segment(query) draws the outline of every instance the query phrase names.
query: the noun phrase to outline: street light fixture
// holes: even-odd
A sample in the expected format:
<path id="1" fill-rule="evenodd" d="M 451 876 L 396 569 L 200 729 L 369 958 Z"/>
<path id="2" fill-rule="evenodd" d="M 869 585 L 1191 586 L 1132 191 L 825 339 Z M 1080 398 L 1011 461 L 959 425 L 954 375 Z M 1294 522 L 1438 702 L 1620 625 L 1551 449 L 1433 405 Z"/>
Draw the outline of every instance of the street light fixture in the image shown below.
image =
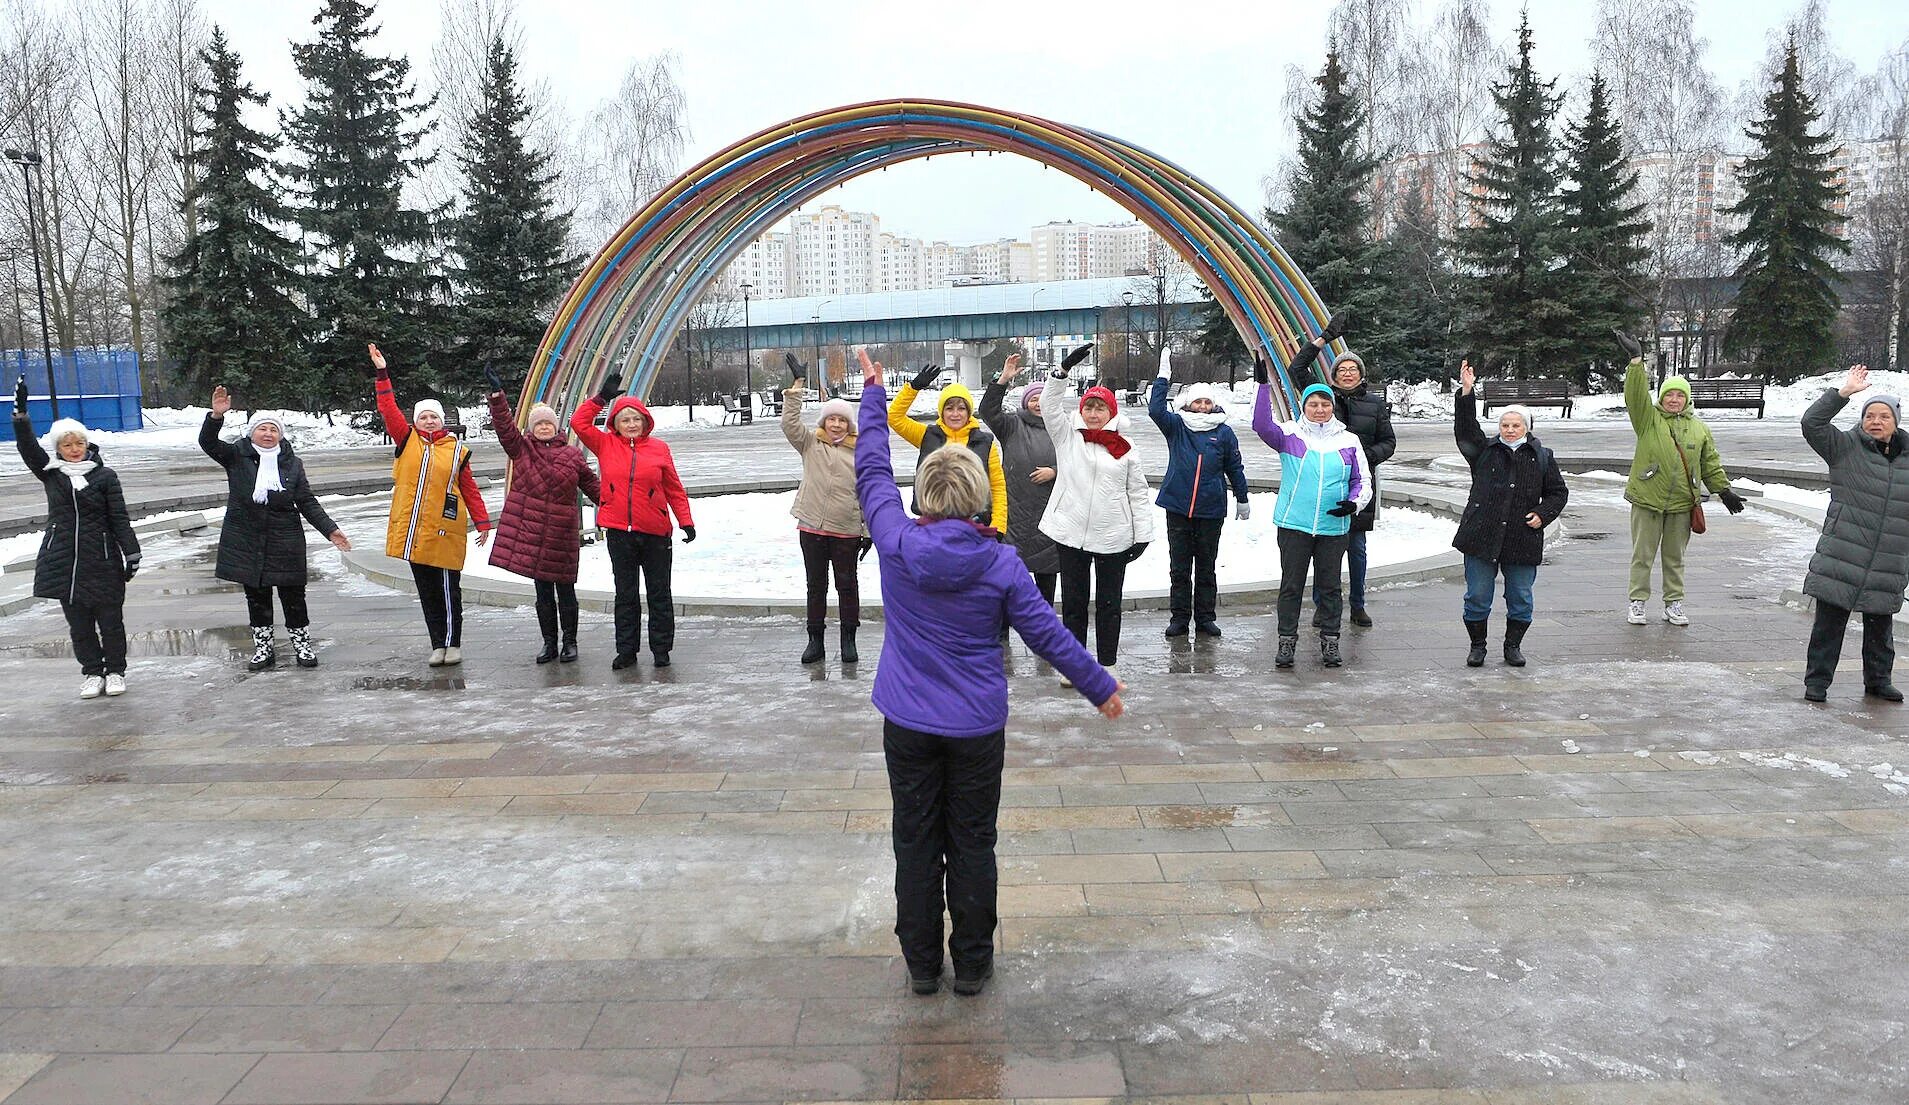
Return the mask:
<path id="1" fill-rule="evenodd" d="M 750 299 L 755 287 L 750 282 L 743 282 L 740 287 L 744 302 L 745 320 L 745 378 L 744 411 L 748 412 L 746 420 L 753 422 L 753 407 L 754 403 L 752 370 L 753 353 L 750 329 Z"/>
<path id="2" fill-rule="evenodd" d="M 26 191 L 28 233 L 32 244 L 45 367 L 52 418 L 56 420 L 60 417 L 59 405 L 47 317 L 46 300 L 34 211 L 34 193 L 31 169 L 41 164 L 41 157 L 36 152 L 7 148 L 4 152 L 7 159 L 17 164 L 21 170 Z"/>
<path id="3" fill-rule="evenodd" d="M 1131 309 L 1135 294 L 1131 291 L 1124 291 L 1121 296 L 1123 303 L 1123 343 L 1122 370 L 1123 378 L 1131 377 Z"/>

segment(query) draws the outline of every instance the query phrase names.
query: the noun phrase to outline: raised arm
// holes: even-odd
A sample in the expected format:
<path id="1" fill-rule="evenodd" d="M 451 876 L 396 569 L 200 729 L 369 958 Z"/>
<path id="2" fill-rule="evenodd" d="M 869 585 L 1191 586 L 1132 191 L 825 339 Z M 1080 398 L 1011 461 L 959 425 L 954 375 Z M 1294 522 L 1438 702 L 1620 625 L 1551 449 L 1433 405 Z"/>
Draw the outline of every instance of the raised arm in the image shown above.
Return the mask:
<path id="1" fill-rule="evenodd" d="M 1057 456 L 1063 456 L 1070 451 L 1075 427 L 1075 412 L 1067 407 L 1068 383 L 1064 376 L 1050 375 L 1043 385 L 1042 398 L 1042 411 L 1043 425 L 1056 448 Z"/>
<path id="2" fill-rule="evenodd" d="M 886 432 L 888 399 L 880 382 L 866 382 L 866 376 L 859 411 L 855 461 L 857 497 L 862 509 L 868 535 L 885 555 L 898 551 L 901 531 L 907 522 L 893 474 L 889 441 Z"/>
<path id="3" fill-rule="evenodd" d="M 1476 462 L 1490 442 L 1478 425 L 1474 374 L 1467 360 L 1461 364 L 1460 389 L 1454 397 L 1454 430 L 1457 447 L 1468 462 Z"/>
<path id="4" fill-rule="evenodd" d="M 611 402 L 612 397 L 621 391 L 621 373 L 613 372 L 606 377 L 595 396 L 580 405 L 573 414 L 570 423 L 571 428 L 584 446 L 592 452 L 599 454 L 613 442 L 613 434 L 598 429 L 595 425 L 596 416 Z"/>
<path id="5" fill-rule="evenodd" d="M 519 427 L 505 392 L 499 389 L 491 392 L 487 398 L 493 427 L 499 443 L 506 455 L 514 459 L 522 454 L 527 444 L 522 432 Z"/>
<path id="6" fill-rule="evenodd" d="M 371 344 L 367 346 L 374 371 L 374 390 L 377 408 L 382 418 L 387 436 L 394 442 L 403 442 L 410 432 L 410 424 L 397 403 L 390 379 L 386 360 L 376 344 Z"/>
<path id="7" fill-rule="evenodd" d="M 785 437 L 798 454 L 805 454 L 815 442 L 814 435 L 806 431 L 801 415 L 806 388 L 799 379 L 785 391 L 780 420 L 780 427 Z"/>
<path id="8" fill-rule="evenodd" d="M 1826 391 L 1807 408 L 1801 419 L 1802 435 L 1811 448 L 1829 464 L 1834 464 L 1849 441 L 1848 436 L 1834 428 L 1832 419 L 1847 405 L 1850 397 L 1868 387 L 1868 371 L 1865 365 L 1856 365 L 1851 368 L 1845 382 L 1839 389 Z"/>
<path id="9" fill-rule="evenodd" d="M 1252 418 L 1252 428 L 1262 441 L 1277 452 L 1286 453 L 1292 440 L 1273 416 L 1271 402 L 1271 382 L 1261 381 L 1256 393 Z M 1295 452 L 1304 452 L 1302 446 Z"/>
<path id="10" fill-rule="evenodd" d="M 37 477 L 41 476 L 49 466 L 50 459 L 36 436 L 30 417 L 24 410 L 16 409 L 12 419 L 17 450 L 29 470 Z"/>
<path id="11" fill-rule="evenodd" d="M 202 450 L 212 459 L 223 467 L 229 468 L 236 460 L 237 450 L 233 444 L 225 442 L 220 436 L 223 429 L 224 419 L 230 408 L 230 395 L 220 384 L 213 389 L 208 415 L 200 430 L 198 442 Z"/>
<path id="12" fill-rule="evenodd" d="M 1641 358 L 1633 358 L 1627 365 L 1624 374 L 1624 391 L 1626 411 L 1635 432 L 1641 435 L 1646 432 L 1657 415 L 1645 364 Z"/>

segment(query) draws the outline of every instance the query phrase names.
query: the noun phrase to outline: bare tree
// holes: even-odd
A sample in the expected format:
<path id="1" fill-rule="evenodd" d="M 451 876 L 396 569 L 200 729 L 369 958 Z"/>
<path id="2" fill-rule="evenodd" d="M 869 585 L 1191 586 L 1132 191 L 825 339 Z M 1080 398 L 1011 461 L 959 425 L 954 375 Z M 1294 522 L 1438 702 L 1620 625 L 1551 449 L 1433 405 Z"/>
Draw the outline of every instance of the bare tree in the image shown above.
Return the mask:
<path id="1" fill-rule="evenodd" d="M 1429 188 L 1433 224 L 1449 235 L 1469 206 L 1461 180 L 1470 167 L 1470 158 L 1458 153 L 1484 137 L 1495 107 L 1490 88 L 1500 71 L 1498 50 L 1490 30 L 1491 11 L 1487 0 L 1450 0 L 1440 8 L 1430 27 L 1409 52 L 1408 84 L 1402 96 L 1416 125 L 1407 141 L 1412 149 L 1433 154 L 1412 175 Z M 1374 208 L 1384 226 L 1396 222 L 1399 197 L 1387 195 L 1385 211 Z"/>
<path id="2" fill-rule="evenodd" d="M 1909 278 L 1909 257 L 1905 253 L 1905 239 L 1909 239 L 1909 40 L 1883 58 L 1874 79 L 1876 94 L 1872 106 L 1883 151 L 1876 169 L 1871 198 L 1856 222 L 1856 251 L 1866 264 L 1862 265 L 1885 273 L 1887 292 L 1885 344 L 1888 368 L 1899 367 L 1899 341 L 1903 326 L 1904 279 Z"/>
<path id="3" fill-rule="evenodd" d="M 686 101 L 676 76 L 677 56 L 667 51 L 634 61 L 614 95 L 596 107 L 584 124 L 579 147 L 583 161 L 571 178 L 577 216 L 573 227 L 590 247 L 602 243 L 675 176 L 690 137 L 686 116 Z"/>
<path id="4" fill-rule="evenodd" d="M 154 33 L 140 0 L 89 0 L 78 8 L 85 109 L 85 154 L 100 209 L 97 225 L 103 249 L 111 251 L 115 277 L 122 291 L 129 343 L 136 352 L 146 355 L 145 312 L 148 275 L 141 248 L 148 208 L 148 189 L 155 167 L 151 156 L 157 145 L 150 133 L 158 118 L 151 105 L 155 90 L 149 50 Z M 113 311 L 101 315 L 102 333 L 118 337 Z"/>

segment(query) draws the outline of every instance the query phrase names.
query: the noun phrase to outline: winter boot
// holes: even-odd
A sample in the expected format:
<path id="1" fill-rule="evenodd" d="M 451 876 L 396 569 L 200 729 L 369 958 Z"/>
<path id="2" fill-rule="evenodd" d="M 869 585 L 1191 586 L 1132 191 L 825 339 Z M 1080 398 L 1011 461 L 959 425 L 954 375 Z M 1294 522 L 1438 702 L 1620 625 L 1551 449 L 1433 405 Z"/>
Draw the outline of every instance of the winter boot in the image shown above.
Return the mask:
<path id="1" fill-rule="evenodd" d="M 1488 621 L 1476 621 L 1466 620 L 1465 624 L 1470 640 L 1470 647 L 1465 664 L 1470 667 L 1481 667 L 1485 662 L 1487 654 L 1487 645 Z"/>
<path id="2" fill-rule="evenodd" d="M 254 649 L 247 662 L 247 670 L 254 672 L 260 671 L 273 667 L 275 663 L 274 627 L 270 625 L 251 627 Z"/>
<path id="3" fill-rule="evenodd" d="M 319 665 L 315 647 L 311 640 L 308 627 L 301 627 L 287 630 L 294 648 L 297 666 L 304 668 L 314 668 Z"/>
<path id="4" fill-rule="evenodd" d="M 1276 668 L 1285 669 L 1290 669 L 1294 667 L 1296 657 L 1297 635 L 1283 636 L 1279 637 L 1275 661 Z"/>
<path id="5" fill-rule="evenodd" d="M 1526 632 L 1532 624 L 1528 621 L 1520 621 L 1507 619 L 1503 651 L 1504 661 L 1509 666 L 1522 667 L 1527 664 L 1521 649 L 1521 644 Z"/>
<path id="6" fill-rule="evenodd" d="M 856 643 L 856 634 L 857 626 L 849 624 L 843 624 L 840 628 L 840 659 L 843 664 L 855 664 L 859 662 L 859 656 Z"/>
<path id="7" fill-rule="evenodd" d="M 1324 667 L 1335 668 L 1342 666 L 1343 662 L 1340 646 L 1340 638 L 1335 635 L 1321 635 L 1321 659 Z"/>
<path id="8" fill-rule="evenodd" d="M 578 659 L 578 615 L 577 611 L 560 609 L 561 637 L 559 660 L 563 663 L 572 663 Z"/>
<path id="9" fill-rule="evenodd" d="M 537 612 L 542 640 L 542 649 L 534 658 L 536 664 L 541 665 L 557 660 L 559 654 L 558 637 L 558 618 L 555 610 L 539 608 Z"/>
<path id="10" fill-rule="evenodd" d="M 1353 625 L 1363 628 L 1370 628 L 1374 624 L 1365 607 L 1354 606 L 1351 611 L 1350 618 Z"/>
<path id="11" fill-rule="evenodd" d="M 1189 629 L 1189 617 L 1176 613 L 1171 616 L 1164 633 L 1166 638 L 1179 638 L 1187 636 Z"/>
<path id="12" fill-rule="evenodd" d="M 1204 621 L 1196 624 L 1195 631 L 1199 636 L 1214 638 L 1222 637 L 1222 631 L 1217 621 Z"/>
<path id="13" fill-rule="evenodd" d="M 800 662 L 805 665 L 816 663 L 824 659 L 825 653 L 823 641 L 824 628 L 811 626 L 807 632 L 807 646 L 801 655 Z"/>
<path id="14" fill-rule="evenodd" d="M 1865 686 L 1865 695 L 1891 702 L 1904 702 L 1904 695 L 1891 681 Z"/>

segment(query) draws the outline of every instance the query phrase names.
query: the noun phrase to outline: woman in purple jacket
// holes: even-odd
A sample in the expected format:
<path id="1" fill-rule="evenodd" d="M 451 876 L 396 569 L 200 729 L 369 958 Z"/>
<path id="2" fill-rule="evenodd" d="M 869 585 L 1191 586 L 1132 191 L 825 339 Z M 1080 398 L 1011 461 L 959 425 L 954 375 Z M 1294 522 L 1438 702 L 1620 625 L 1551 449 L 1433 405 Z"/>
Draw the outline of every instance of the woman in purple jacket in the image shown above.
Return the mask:
<path id="1" fill-rule="evenodd" d="M 1122 715 L 1121 687 L 1065 629 L 1012 548 L 969 518 L 984 511 L 990 492 L 986 474 L 970 450 L 943 449 L 924 459 L 916 474 L 918 520 L 904 511 L 891 469 L 882 369 L 860 352 L 864 378 L 856 459 L 856 488 L 869 535 L 880 558 L 885 631 L 872 699 L 884 718 L 884 747 L 893 803 L 892 836 L 896 860 L 897 932 L 915 994 L 934 994 L 942 973 L 944 881 L 955 994 L 978 995 L 992 974 L 997 878 L 994 851 L 1009 698 L 999 637 L 1009 624 L 1110 720 Z"/>

